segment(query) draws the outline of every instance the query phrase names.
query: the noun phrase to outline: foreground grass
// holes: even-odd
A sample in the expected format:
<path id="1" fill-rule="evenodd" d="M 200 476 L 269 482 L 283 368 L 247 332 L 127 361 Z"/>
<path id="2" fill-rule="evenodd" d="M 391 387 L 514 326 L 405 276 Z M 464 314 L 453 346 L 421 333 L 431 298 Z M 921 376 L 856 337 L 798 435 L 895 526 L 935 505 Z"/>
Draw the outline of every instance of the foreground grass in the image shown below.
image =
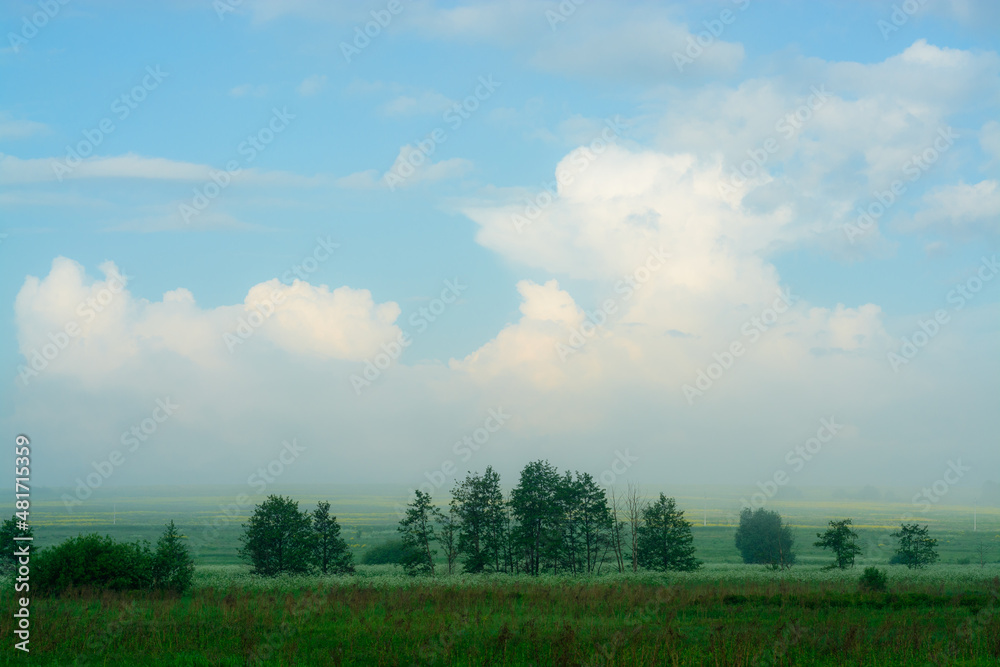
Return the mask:
<path id="1" fill-rule="evenodd" d="M 907 575 L 893 567 L 889 594 L 863 594 L 856 589 L 856 577 L 816 570 L 777 574 L 750 567 L 716 566 L 691 575 L 641 575 L 599 577 L 584 581 L 557 577 L 441 577 L 430 581 L 389 574 L 390 568 L 363 568 L 357 577 L 259 580 L 233 568 L 200 568 L 196 589 L 189 595 L 85 593 L 32 600 L 32 653 L 27 657 L 5 648 L 3 660 L 42 665 L 502 665 L 922 665 L 926 664 L 997 665 L 1000 659 L 1000 581 L 951 577 L 946 569 Z M 0 634 L 12 638 L 11 594 L 4 587 Z"/>

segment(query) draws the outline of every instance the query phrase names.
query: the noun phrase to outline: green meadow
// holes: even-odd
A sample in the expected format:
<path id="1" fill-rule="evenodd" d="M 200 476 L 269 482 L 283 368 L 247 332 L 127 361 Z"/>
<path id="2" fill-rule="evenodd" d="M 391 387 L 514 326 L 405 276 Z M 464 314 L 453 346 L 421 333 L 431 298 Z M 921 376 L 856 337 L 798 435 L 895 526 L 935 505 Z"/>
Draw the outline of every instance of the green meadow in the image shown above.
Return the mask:
<path id="1" fill-rule="evenodd" d="M 884 492 L 881 500 L 850 500 L 851 490 L 810 489 L 767 504 L 788 519 L 796 538 L 798 563 L 784 572 L 740 563 L 733 541 L 741 489 L 674 489 L 693 526 L 694 543 L 705 566 L 695 572 L 618 572 L 606 566 L 596 575 L 443 575 L 411 578 L 395 565 L 362 565 L 350 576 L 254 576 L 236 555 L 241 527 L 254 505 L 233 513 L 232 503 L 246 488 L 231 487 L 122 489 L 94 497 L 68 511 L 56 490 L 33 493 L 32 516 L 38 547 L 52 545 L 83 532 L 99 532 L 123 540 L 156 540 L 165 522 L 175 520 L 196 556 L 195 586 L 187 593 L 78 591 L 58 597 L 32 597 L 31 654 L 0 653 L 2 664 L 141 666 L 248 665 L 744 665 L 1000 665 L 1000 509 L 943 503 L 915 520 L 928 524 L 939 541 L 941 561 L 920 571 L 887 564 L 893 548 L 888 535 L 913 508 L 902 491 Z M 407 500 L 408 489 L 396 487 L 302 487 L 272 490 L 298 499 L 305 508 L 329 499 L 358 562 L 366 548 L 396 536 L 396 505 Z M 852 517 L 866 550 L 853 570 L 828 570 L 831 557 L 811 545 L 830 519 Z M 888 591 L 870 593 L 857 585 L 862 567 L 875 563 L 888 573 Z M 11 582 L 4 582 L 0 596 L 0 635 L 12 637 L 14 600 Z M 979 544 L 985 544 L 988 563 L 980 565 Z"/>

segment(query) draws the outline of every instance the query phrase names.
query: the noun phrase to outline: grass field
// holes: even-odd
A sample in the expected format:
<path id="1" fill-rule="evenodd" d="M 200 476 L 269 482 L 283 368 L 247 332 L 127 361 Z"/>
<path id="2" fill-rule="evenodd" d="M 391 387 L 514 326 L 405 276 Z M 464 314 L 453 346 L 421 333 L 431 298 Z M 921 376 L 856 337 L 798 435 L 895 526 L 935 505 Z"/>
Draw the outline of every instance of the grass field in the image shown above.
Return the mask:
<path id="1" fill-rule="evenodd" d="M 456 575 L 429 579 L 405 577 L 392 566 L 362 566 L 354 577 L 290 577 L 260 580 L 239 566 L 203 566 L 198 569 L 195 590 L 182 597 L 157 594 L 85 594 L 33 601 L 33 652 L 18 663 L 44 665 L 523 665 L 921 665 L 925 664 L 996 665 L 1000 659 L 1000 569 L 940 565 L 918 572 L 892 566 L 888 593 L 870 594 L 857 590 L 857 571 L 833 572 L 814 567 L 797 567 L 782 573 L 745 565 L 709 565 L 696 573 L 617 575 L 584 578 Z M 0 622 L 0 633 L 10 637 L 12 620 L 6 612 Z M 4 587 L 4 608 L 10 605 L 9 585 Z"/>
<path id="2" fill-rule="evenodd" d="M 38 546 L 52 545 L 81 532 L 108 533 L 119 539 L 156 539 L 166 521 L 175 519 L 197 554 L 195 588 L 186 595 L 78 593 L 58 599 L 31 598 L 32 651 L 29 657 L 4 650 L 0 662 L 46 665 L 493 665 L 1000 665 L 1000 509 L 979 507 L 974 532 L 970 505 L 938 505 L 920 519 L 940 541 L 941 563 L 920 571 L 886 565 L 893 548 L 888 534 L 914 506 L 892 500 L 859 502 L 832 498 L 829 490 L 817 490 L 767 504 L 785 515 L 795 531 L 799 561 L 790 571 L 778 572 L 741 564 L 733 544 L 739 490 L 675 490 L 692 523 L 697 556 L 707 563 L 697 573 L 620 574 L 606 570 L 591 578 L 460 575 L 411 579 L 394 566 L 363 566 L 351 577 L 254 577 L 236 556 L 241 524 L 252 510 L 252 504 L 228 516 L 225 508 L 243 489 L 219 487 L 190 490 L 162 489 L 119 491 L 112 497 L 96 497 L 68 511 L 55 492 L 33 494 L 32 515 Z M 395 536 L 395 504 L 406 499 L 406 490 L 388 487 L 328 488 L 301 487 L 279 490 L 312 507 L 318 499 L 329 499 L 358 558 L 368 546 Z M 853 517 L 867 549 L 854 571 L 824 570 L 831 557 L 811 544 L 830 518 Z M 861 593 L 857 582 L 862 566 L 878 564 L 889 572 L 889 593 Z M 0 590 L 0 633 L 12 637 L 13 587 L 6 581 Z M 987 544 L 989 564 L 980 567 L 976 546 Z"/>

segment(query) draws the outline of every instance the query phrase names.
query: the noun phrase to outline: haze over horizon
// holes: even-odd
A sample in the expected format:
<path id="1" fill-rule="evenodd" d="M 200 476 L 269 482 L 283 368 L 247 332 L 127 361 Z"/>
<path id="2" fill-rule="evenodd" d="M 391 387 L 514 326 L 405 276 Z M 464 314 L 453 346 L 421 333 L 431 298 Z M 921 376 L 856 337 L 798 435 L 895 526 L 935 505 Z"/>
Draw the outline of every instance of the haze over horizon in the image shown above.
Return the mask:
<path id="1" fill-rule="evenodd" d="M 997 398 L 1000 392 L 1000 55 L 1000 5 L 986 0 L 927 0 L 909 14 L 889 2 L 775 3 L 723 0 L 700 3 L 390 2 L 172 1 L 148 7 L 81 1 L 63 4 L 40 27 L 31 22 L 40 5 L 16 2 L 0 10 L 10 31 L 0 50 L 0 269 L 2 273 L 0 420 L 8 434 L 31 436 L 35 484 L 63 488 L 103 467 L 105 488 L 149 484 L 239 484 L 277 459 L 281 484 L 417 484 L 441 472 L 446 493 L 466 471 L 495 467 L 508 485 L 532 459 L 598 475 L 613 469 L 615 483 L 753 486 L 783 471 L 790 485 L 923 487 L 954 474 L 962 494 L 1000 478 Z"/>

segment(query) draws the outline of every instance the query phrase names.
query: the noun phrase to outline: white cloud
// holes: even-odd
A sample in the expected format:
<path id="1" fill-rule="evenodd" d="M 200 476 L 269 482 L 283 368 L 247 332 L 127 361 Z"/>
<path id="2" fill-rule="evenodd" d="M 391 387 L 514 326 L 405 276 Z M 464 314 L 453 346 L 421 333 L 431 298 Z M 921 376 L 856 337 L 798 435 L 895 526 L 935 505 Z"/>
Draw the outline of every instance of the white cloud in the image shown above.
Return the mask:
<path id="1" fill-rule="evenodd" d="M 312 75 L 307 77 L 300 83 L 296 89 L 299 95 L 306 97 L 314 96 L 320 92 L 327 86 L 327 75 Z"/>
<path id="2" fill-rule="evenodd" d="M 461 177 L 473 169 L 473 162 L 463 158 L 451 158 L 435 162 L 410 144 L 403 146 L 389 170 L 382 174 L 373 169 L 357 172 L 341 178 L 336 181 L 337 186 L 348 189 L 361 189 L 409 187 L 421 183 L 432 183 Z M 422 159 L 411 157 L 418 154 Z M 419 160 L 419 166 L 412 165 Z"/>
<path id="3" fill-rule="evenodd" d="M 992 234 L 1000 231 L 1000 183 L 996 180 L 985 180 L 975 184 L 962 183 L 936 188 L 923 197 L 924 206 L 915 216 L 910 227 L 916 229 L 933 228 L 939 231 L 950 231 L 963 235 L 975 230 L 979 230 Z"/>
<path id="4" fill-rule="evenodd" d="M 238 98 L 243 97 L 252 97 L 259 98 L 264 96 L 268 93 L 268 88 L 265 84 L 254 85 L 249 83 L 245 83 L 234 87 L 229 92 L 230 96 Z"/>
<path id="5" fill-rule="evenodd" d="M 129 285 L 137 268 L 122 272 L 111 262 L 100 265 L 104 280 L 90 281 L 81 265 L 61 256 L 54 260 L 48 277 L 27 276 L 15 300 L 15 318 L 20 349 L 28 362 L 72 322 L 79 326 L 79 333 L 70 337 L 68 347 L 47 365 L 44 373 L 75 377 L 89 383 L 99 383 L 104 374 L 127 365 L 142 368 L 153 356 L 167 354 L 203 368 L 216 368 L 238 362 L 236 356 L 261 354 L 260 344 L 264 342 L 302 358 L 362 360 L 378 352 L 381 344 L 396 337 L 400 330 L 394 323 L 401 310 L 394 302 L 375 304 L 369 291 L 342 287 L 332 290 L 324 285 L 316 286 L 297 280 L 289 286 L 274 279 L 250 287 L 243 303 L 206 309 L 197 306 L 189 289 L 180 288 L 167 292 L 159 302 L 133 297 Z"/>
<path id="6" fill-rule="evenodd" d="M 381 113 L 387 116 L 407 116 L 440 114 L 453 106 L 455 102 L 446 96 L 433 91 L 426 91 L 413 95 L 401 95 L 380 106 Z"/>
<path id="7" fill-rule="evenodd" d="M 50 131 L 49 127 L 43 123 L 26 120 L 19 120 L 13 119 L 9 113 L 0 112 L 0 141 L 23 139 L 40 134 L 46 133 Z"/>

